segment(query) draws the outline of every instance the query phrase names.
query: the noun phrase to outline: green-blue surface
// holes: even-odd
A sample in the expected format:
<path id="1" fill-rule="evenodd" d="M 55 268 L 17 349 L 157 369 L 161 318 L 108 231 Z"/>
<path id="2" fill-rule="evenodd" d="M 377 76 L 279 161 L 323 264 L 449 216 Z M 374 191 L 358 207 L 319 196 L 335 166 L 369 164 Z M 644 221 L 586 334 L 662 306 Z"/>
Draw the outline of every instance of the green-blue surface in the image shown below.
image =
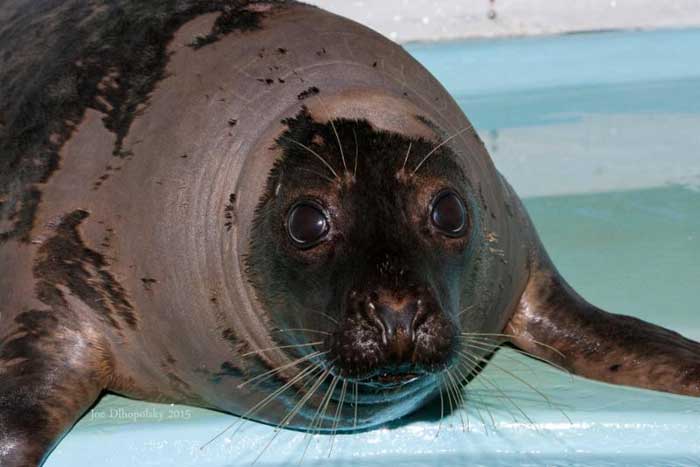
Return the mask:
<path id="1" fill-rule="evenodd" d="M 546 38 L 412 45 L 407 48 L 445 83 L 480 131 L 497 164 L 521 194 L 555 263 L 579 292 L 598 305 L 612 311 L 635 315 L 700 339 L 700 142 L 700 30 L 606 33 Z M 571 377 L 513 353 L 503 351 L 467 391 L 469 417 L 454 415 L 438 423 L 436 406 L 394 426 L 355 435 L 338 435 L 329 461 L 329 436 L 314 437 L 305 456 L 304 465 L 546 465 L 700 465 L 700 400 L 602 384 Z M 250 464 L 274 434 L 271 428 L 250 422 L 234 436 L 224 436 L 202 451 L 199 446 L 236 418 L 203 410 L 136 402 L 107 396 L 76 427 L 50 457 L 47 467 L 92 465 L 119 466 L 226 466 Z M 259 464 L 279 465 L 299 461 L 306 444 L 302 434 L 283 431 L 260 459 Z"/>

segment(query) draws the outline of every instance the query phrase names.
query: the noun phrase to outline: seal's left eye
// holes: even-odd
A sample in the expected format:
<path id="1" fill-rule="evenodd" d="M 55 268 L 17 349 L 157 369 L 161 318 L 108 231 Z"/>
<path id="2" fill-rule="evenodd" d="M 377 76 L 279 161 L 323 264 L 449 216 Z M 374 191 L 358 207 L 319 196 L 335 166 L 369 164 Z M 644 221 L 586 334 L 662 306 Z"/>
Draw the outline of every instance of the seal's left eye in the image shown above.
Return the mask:
<path id="1" fill-rule="evenodd" d="M 451 191 L 444 191 L 437 195 L 432 205 L 431 220 L 434 226 L 449 236 L 457 236 L 463 234 L 467 226 L 467 218 L 466 209 L 463 202 L 457 194 Z"/>
<path id="2" fill-rule="evenodd" d="M 292 207 L 288 215 L 287 222 L 287 227 L 288 233 L 292 241 L 298 246 L 302 248 L 313 246 L 327 234 L 329 229 L 329 222 L 327 217 L 322 208 L 314 203 L 308 202 L 301 202 Z"/>

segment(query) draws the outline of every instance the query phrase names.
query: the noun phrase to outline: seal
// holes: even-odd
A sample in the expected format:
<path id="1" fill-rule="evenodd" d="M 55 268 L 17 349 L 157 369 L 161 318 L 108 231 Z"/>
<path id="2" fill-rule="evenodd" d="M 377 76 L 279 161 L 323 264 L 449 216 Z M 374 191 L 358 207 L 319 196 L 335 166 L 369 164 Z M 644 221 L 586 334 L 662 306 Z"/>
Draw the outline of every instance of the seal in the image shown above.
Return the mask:
<path id="1" fill-rule="evenodd" d="M 366 429 L 410 413 L 447 390 L 456 397 L 502 345 L 510 345 L 577 374 L 603 381 L 696 396 L 700 395 L 700 344 L 639 319 L 602 312 L 575 293 L 553 267 L 518 197 L 495 168 L 475 130 L 443 87 L 399 46 L 367 28 L 317 8 L 293 2 L 226 0 L 67 2 L 9 0 L 0 7 L 0 316 L 0 465 L 11 466 L 39 465 L 70 427 L 106 391 L 144 400 L 175 402 L 216 409 L 284 427 L 313 431 Z"/>

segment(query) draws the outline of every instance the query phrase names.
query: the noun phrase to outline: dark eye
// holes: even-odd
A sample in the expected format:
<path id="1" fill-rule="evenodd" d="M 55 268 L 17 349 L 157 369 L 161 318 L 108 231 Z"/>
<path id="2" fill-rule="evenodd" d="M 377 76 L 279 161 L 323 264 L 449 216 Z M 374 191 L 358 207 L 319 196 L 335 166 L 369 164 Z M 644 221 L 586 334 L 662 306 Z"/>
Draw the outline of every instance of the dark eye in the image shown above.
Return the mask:
<path id="1" fill-rule="evenodd" d="M 316 204 L 311 202 L 300 202 L 293 206 L 288 215 L 287 222 L 287 227 L 288 233 L 292 241 L 298 246 L 302 248 L 311 247 L 324 237 L 327 233 L 329 229 L 329 224 L 328 219 L 322 208 Z"/>
<path id="2" fill-rule="evenodd" d="M 432 205 L 431 220 L 434 225 L 443 232 L 451 236 L 457 236 L 461 234 L 466 230 L 467 224 L 467 218 L 466 209 L 460 197 L 451 191 L 444 191 L 437 195 Z"/>

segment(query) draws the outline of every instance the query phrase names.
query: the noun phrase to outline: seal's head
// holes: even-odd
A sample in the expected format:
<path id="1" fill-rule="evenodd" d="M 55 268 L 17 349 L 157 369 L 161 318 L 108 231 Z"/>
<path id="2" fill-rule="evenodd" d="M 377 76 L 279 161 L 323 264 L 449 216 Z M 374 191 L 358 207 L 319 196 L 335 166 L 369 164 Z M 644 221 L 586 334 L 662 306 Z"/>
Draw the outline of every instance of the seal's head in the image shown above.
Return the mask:
<path id="1" fill-rule="evenodd" d="M 478 217 L 469 182 L 448 145 L 373 128 L 366 120 L 337 119 L 318 124 L 306 110 L 285 122 L 287 129 L 276 141 L 284 151 L 271 172 L 256 211 L 248 261 L 250 278 L 271 322 L 278 328 L 308 330 L 296 334 L 296 344 L 316 340 L 317 359 L 335 375 L 358 383 L 364 389 L 423 386 L 456 361 L 459 339 L 459 318 L 465 281 L 469 281 L 471 244 Z"/>

